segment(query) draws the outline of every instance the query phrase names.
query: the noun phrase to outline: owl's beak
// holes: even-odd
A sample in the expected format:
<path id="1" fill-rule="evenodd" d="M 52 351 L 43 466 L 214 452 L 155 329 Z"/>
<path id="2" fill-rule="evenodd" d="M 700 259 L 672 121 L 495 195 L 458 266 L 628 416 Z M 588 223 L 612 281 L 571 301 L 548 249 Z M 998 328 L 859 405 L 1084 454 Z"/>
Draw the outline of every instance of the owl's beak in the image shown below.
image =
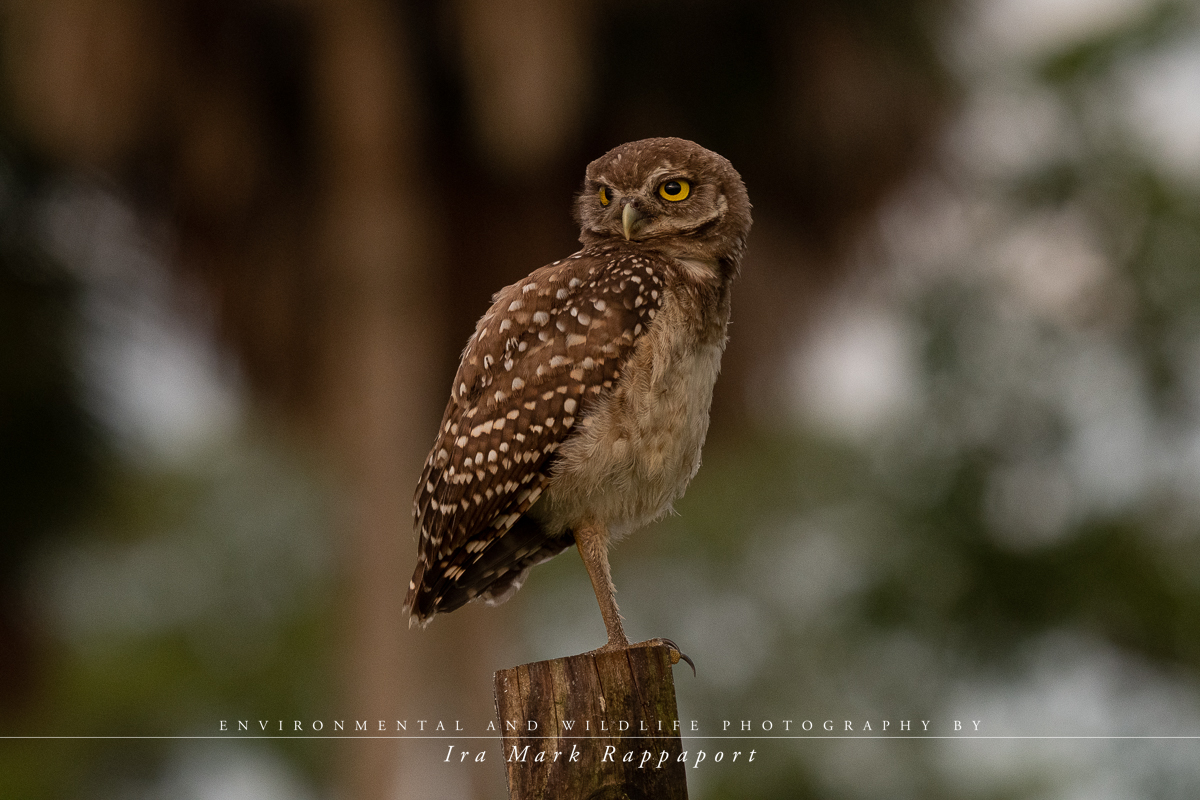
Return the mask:
<path id="1" fill-rule="evenodd" d="M 622 214 L 623 233 L 626 240 L 630 240 L 635 227 L 644 217 L 634 206 L 632 203 L 627 203 L 624 207 Z"/>

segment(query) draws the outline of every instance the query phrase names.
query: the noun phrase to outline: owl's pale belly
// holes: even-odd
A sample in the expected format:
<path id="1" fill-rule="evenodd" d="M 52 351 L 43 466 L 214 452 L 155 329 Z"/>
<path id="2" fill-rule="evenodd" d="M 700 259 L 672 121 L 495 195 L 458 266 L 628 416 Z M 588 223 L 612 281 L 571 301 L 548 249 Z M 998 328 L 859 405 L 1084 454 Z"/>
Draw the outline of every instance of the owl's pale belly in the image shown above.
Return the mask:
<path id="1" fill-rule="evenodd" d="M 687 324 L 684 310 L 669 289 L 656 323 L 638 344 L 613 392 L 587 414 L 577 434 L 562 445 L 549 487 L 533 513 L 549 532 L 557 533 L 590 520 L 604 524 L 615 540 L 669 511 L 673 502 L 681 496 L 700 465 L 701 450 L 707 432 L 713 385 L 717 377 L 725 342 L 724 321 L 712 332 L 711 341 L 698 340 L 694 326 Z"/>

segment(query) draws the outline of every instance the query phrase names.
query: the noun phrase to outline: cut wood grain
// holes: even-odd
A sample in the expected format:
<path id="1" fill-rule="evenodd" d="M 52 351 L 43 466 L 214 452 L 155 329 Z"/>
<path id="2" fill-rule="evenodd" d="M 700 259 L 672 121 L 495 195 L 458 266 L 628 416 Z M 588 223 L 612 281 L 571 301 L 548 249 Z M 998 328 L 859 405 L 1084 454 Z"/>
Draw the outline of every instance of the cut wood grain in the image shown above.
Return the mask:
<path id="1" fill-rule="evenodd" d="M 586 654 L 518 666 L 495 673 L 495 702 L 503 739 L 502 747 L 510 800 L 686 800 L 687 792 L 672 667 L 673 653 L 667 645 L 646 643 L 611 652 Z"/>

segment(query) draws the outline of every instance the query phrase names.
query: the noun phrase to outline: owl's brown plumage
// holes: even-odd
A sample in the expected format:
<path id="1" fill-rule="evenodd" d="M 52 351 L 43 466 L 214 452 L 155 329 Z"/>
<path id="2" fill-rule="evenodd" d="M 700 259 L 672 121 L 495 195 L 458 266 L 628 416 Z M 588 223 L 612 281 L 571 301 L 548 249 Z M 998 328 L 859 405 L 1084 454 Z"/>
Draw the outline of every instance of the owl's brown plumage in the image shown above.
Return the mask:
<path id="1" fill-rule="evenodd" d="M 749 202 L 740 176 L 724 158 L 686 140 L 660 137 L 621 145 L 590 164 L 575 208 L 583 249 L 498 292 L 466 345 L 434 447 L 426 461 L 413 510 L 419 533 L 418 562 L 405 603 L 417 624 L 476 599 L 501 603 L 519 588 L 531 567 L 577 543 L 593 581 L 609 633 L 609 647 L 627 645 L 613 598 L 607 558 L 609 541 L 662 515 L 681 494 L 697 468 L 729 315 L 729 286 L 738 271 L 751 223 Z"/>

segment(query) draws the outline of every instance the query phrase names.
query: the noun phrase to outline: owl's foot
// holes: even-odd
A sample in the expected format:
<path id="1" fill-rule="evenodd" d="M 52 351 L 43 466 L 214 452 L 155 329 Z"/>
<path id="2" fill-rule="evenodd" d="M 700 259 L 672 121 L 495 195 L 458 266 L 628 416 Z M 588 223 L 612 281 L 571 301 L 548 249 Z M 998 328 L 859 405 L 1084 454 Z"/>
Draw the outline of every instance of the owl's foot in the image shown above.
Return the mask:
<path id="1" fill-rule="evenodd" d="M 665 638 L 657 638 L 629 645 L 631 647 L 656 646 L 664 646 L 668 648 L 672 665 L 678 664 L 681 659 L 685 662 L 692 668 L 694 677 L 696 674 L 696 668 L 694 663 L 691 658 L 684 654 L 677 644 L 673 640 Z"/>
<path id="2" fill-rule="evenodd" d="M 636 643 L 630 643 L 621 632 L 623 641 L 610 638 L 609 642 L 603 646 L 588 652 L 584 655 L 595 655 L 638 647 L 655 647 L 662 646 L 668 648 L 671 664 L 675 665 L 681 660 L 685 661 L 692 669 L 695 677 L 697 668 L 691 658 L 684 654 L 674 641 L 666 638 L 657 638 Z"/>
<path id="3" fill-rule="evenodd" d="M 622 629 L 618 628 L 616 631 L 610 631 L 609 641 L 603 646 L 587 652 L 585 655 L 594 655 L 623 650 L 633 646 L 625 635 Z"/>

